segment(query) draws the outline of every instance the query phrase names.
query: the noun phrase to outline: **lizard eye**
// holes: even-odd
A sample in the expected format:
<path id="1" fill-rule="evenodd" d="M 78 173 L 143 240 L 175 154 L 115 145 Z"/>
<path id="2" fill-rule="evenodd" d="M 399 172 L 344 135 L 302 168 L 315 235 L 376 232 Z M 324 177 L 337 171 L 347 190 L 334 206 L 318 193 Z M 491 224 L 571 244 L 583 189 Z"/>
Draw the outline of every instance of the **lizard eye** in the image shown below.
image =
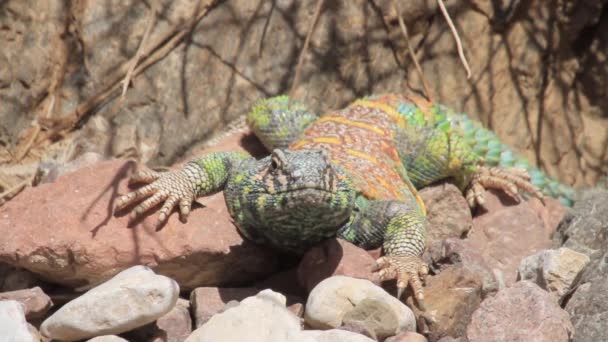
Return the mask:
<path id="1" fill-rule="evenodd" d="M 284 163 L 285 156 L 283 152 L 282 151 L 277 149 L 278 150 L 274 150 L 271 156 L 271 158 L 269 166 L 270 171 L 274 171 L 283 167 Z"/>
<path id="2" fill-rule="evenodd" d="M 277 161 L 273 158 L 271 161 L 270 166 L 270 170 L 273 171 L 277 170 L 279 166 Z"/>

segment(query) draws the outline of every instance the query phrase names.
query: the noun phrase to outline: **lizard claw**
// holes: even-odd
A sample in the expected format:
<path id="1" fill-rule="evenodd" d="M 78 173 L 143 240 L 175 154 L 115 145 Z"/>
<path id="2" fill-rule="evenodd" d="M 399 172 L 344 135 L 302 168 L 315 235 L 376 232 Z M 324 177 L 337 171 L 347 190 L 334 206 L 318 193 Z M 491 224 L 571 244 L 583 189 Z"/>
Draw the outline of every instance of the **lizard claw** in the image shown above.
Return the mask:
<path id="1" fill-rule="evenodd" d="M 133 209 L 130 220 L 133 220 L 139 217 L 144 213 L 161 203 L 163 204 L 159 214 L 156 227 L 159 228 L 166 222 L 172 210 L 179 204 L 180 218 L 185 221 L 190 211 L 192 203 L 195 197 L 195 190 L 188 180 L 187 175 L 182 172 L 167 172 L 161 173 L 153 171 L 145 170 L 138 172 L 130 178 L 130 183 L 141 182 L 148 184 L 136 190 L 118 198 L 116 202 L 116 210 L 121 210 L 137 202 L 144 200 Z"/>
<path id="2" fill-rule="evenodd" d="M 381 281 L 393 279 L 397 279 L 397 298 L 401 298 L 405 289 L 409 284 L 412 289 L 419 308 L 425 312 L 423 287 L 422 283 L 429 270 L 428 266 L 417 256 L 405 256 L 384 256 L 376 260 L 376 263 L 373 270 L 375 272 L 377 271 Z"/>
<path id="3" fill-rule="evenodd" d="M 474 174 L 470 183 L 466 191 L 466 199 L 470 207 L 474 208 L 477 204 L 481 206 L 485 203 L 484 196 L 484 190 L 492 188 L 502 190 L 514 199 L 519 200 L 518 191 L 522 190 L 529 193 L 538 198 L 544 203 L 544 197 L 539 189 L 530 183 L 530 176 L 526 170 L 519 168 L 507 168 L 493 167 L 489 168 L 481 165 Z"/>

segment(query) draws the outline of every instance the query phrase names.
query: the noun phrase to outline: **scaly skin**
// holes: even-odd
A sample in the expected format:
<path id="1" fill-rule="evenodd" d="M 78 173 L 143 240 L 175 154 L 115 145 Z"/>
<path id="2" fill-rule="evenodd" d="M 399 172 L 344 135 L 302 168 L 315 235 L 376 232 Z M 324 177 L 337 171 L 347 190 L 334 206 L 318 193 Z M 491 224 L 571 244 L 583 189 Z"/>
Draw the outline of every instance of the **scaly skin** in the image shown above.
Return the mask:
<path id="1" fill-rule="evenodd" d="M 364 248 L 383 248 L 384 256 L 378 260 L 376 269 L 382 279 L 397 279 L 399 295 L 409 283 L 421 308 L 424 296 L 421 283 L 429 268 L 419 259 L 425 247 L 426 209 L 416 189 L 441 179 L 452 177 L 465 193 L 470 205 L 483 204 L 483 189 L 497 188 L 515 196 L 522 190 L 542 199 L 542 192 L 529 182 L 530 177 L 525 170 L 503 166 L 525 166 L 488 131 L 467 118 L 415 97 L 406 98 L 394 95 L 384 95 L 358 100 L 343 110 L 333 111 L 320 118 L 302 105 L 282 96 L 260 101 L 253 107 L 247 119 L 249 126 L 272 154 L 259 160 L 237 152 L 212 153 L 190 162 L 182 170 L 160 174 L 147 171 L 135 176 L 133 180 L 151 183 L 118 199 L 118 209 L 147 198 L 133 210 L 135 217 L 163 201 L 158 223 L 164 223 L 173 208 L 179 204 L 181 216 L 185 219 L 195 198 L 223 190 L 228 208 L 240 232 L 249 240 L 291 253 L 300 254 L 323 239 L 337 235 Z M 568 187 L 561 186 L 545 189 L 547 194 L 569 200 L 568 193 Z M 558 184 L 533 170 L 532 182 L 543 180 L 541 185 Z"/>

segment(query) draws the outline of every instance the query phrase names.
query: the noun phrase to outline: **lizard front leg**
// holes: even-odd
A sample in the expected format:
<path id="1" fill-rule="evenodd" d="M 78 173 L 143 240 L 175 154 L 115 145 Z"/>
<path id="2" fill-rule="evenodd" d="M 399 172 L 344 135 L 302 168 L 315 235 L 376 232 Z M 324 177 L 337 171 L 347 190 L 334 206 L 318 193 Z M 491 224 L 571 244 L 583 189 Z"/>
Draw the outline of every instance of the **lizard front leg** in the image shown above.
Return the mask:
<path id="1" fill-rule="evenodd" d="M 355 209 L 355 214 L 350 224 L 341 229 L 338 236 L 352 242 L 365 249 L 370 249 L 382 246 L 384 256 L 378 259 L 374 269 L 382 280 L 396 279 L 398 292 L 396 297 L 400 298 L 405 288 L 410 285 L 419 307 L 424 311 L 424 295 L 422 282 L 428 273 L 428 267 L 420 258 L 425 248 L 426 230 L 426 219 L 415 201 L 410 202 L 395 200 L 376 200 L 370 201 L 358 199 Z"/>
<path id="2" fill-rule="evenodd" d="M 230 173 L 231 169 L 250 156 L 242 152 L 218 152 L 208 154 L 187 163 L 181 170 L 161 173 L 154 171 L 146 170 L 138 172 L 131 178 L 130 182 L 137 182 L 150 183 L 117 199 L 116 210 L 121 210 L 130 205 L 139 201 L 143 201 L 134 208 L 131 217 L 135 219 L 160 203 L 164 203 L 160 211 L 157 223 L 158 228 L 165 223 L 174 207 L 179 204 L 180 218 L 185 221 L 190 211 L 192 202 L 198 197 L 215 193 L 223 189 Z"/>

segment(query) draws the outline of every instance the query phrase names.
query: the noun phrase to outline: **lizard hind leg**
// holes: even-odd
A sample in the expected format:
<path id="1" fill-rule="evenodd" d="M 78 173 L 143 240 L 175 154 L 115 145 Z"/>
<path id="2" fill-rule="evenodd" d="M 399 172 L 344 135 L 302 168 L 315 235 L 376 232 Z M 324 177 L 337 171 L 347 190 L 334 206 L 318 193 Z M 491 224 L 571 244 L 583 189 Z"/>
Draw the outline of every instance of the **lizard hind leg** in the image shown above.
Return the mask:
<path id="1" fill-rule="evenodd" d="M 317 114 L 311 111 L 305 106 L 283 95 L 261 100 L 254 104 L 247 116 L 247 124 L 260 140 L 268 151 L 276 149 L 285 149 L 302 135 L 305 128 L 319 118 Z"/>

